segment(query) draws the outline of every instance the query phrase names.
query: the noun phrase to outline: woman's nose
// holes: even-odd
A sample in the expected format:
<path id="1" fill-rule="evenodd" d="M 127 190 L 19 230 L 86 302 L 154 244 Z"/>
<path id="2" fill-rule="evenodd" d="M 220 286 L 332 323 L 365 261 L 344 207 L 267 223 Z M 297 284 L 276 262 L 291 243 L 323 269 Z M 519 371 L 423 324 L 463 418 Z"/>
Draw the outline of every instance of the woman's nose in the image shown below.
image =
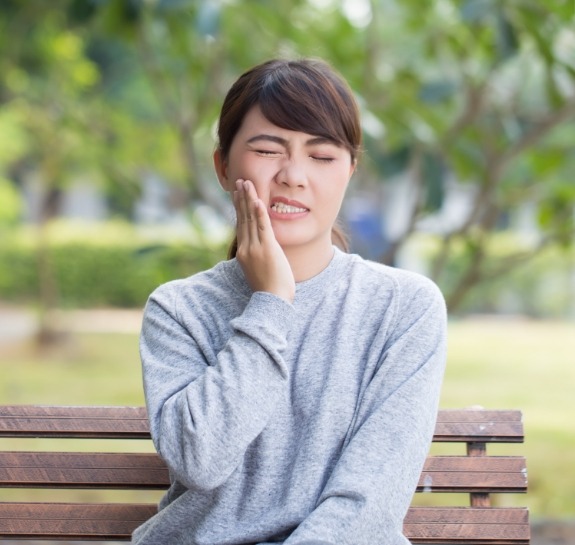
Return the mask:
<path id="1" fill-rule="evenodd" d="M 307 183 L 307 174 L 303 165 L 296 160 L 290 159 L 283 163 L 276 177 L 277 182 L 282 185 L 293 187 L 304 187 Z"/>

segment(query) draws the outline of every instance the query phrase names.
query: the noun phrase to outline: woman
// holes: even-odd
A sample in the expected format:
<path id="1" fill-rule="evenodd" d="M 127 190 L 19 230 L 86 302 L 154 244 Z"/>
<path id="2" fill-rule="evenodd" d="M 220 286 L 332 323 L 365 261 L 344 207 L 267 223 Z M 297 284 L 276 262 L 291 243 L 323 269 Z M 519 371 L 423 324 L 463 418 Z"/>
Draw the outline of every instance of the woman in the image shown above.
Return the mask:
<path id="1" fill-rule="evenodd" d="M 336 248 L 331 240 L 342 240 L 333 228 L 349 181 L 356 166 L 361 137 L 358 110 L 349 87 L 324 63 L 310 60 L 288 61 L 272 60 L 244 73 L 231 88 L 222 106 L 214 162 L 220 185 L 232 194 L 237 216 L 237 236 L 230 259 L 205 272 L 160 286 L 151 296 L 146 308 L 141 340 L 145 394 L 154 444 L 170 470 L 172 485 L 162 500 L 159 513 L 135 531 L 132 542 L 140 545 L 195 544 L 217 545 L 264 544 L 306 545 L 406 543 L 401 524 L 413 495 L 433 433 L 445 357 L 445 305 L 436 285 L 422 276 L 367 261 Z"/>

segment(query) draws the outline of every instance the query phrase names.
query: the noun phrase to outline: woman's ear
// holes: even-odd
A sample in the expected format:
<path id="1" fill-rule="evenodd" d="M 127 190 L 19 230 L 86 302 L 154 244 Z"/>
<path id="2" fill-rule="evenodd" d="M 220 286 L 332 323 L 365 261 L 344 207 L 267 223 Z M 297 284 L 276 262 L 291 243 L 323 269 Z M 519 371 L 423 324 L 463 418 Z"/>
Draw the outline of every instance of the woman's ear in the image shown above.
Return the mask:
<path id="1" fill-rule="evenodd" d="M 349 175 L 349 180 L 352 177 L 356 169 L 357 165 L 357 158 L 353 159 L 351 163 Z"/>
<path id="2" fill-rule="evenodd" d="M 214 152 L 213 156 L 214 168 L 220 184 L 225 191 L 230 191 L 229 182 L 227 175 L 227 165 L 222 156 L 221 151 L 218 147 Z"/>

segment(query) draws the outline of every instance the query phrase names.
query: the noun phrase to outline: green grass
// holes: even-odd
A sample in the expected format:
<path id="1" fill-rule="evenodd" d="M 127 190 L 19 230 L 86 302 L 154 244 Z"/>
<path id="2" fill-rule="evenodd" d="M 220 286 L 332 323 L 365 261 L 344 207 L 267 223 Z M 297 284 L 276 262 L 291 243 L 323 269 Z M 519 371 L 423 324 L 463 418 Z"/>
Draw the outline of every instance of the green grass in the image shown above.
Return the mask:
<path id="1" fill-rule="evenodd" d="M 575 514 L 575 474 L 573 463 L 573 449 L 575 445 L 575 323 L 540 322 L 494 319 L 469 319 L 450 323 L 448 364 L 441 402 L 442 408 L 458 408 L 475 405 L 493 408 L 521 409 L 525 415 L 526 445 L 510 445 L 500 449 L 494 446 L 492 452 L 521 453 L 527 456 L 529 475 L 529 491 L 527 495 L 497 496 L 500 505 L 528 505 L 534 517 L 567 517 Z M 82 334 L 71 339 L 63 348 L 41 357 L 28 345 L 0 349 L 0 371 L 2 375 L 0 403 L 136 405 L 143 403 L 137 336 L 132 334 Z M 22 447 L 15 441 L 3 439 L 3 448 L 37 448 L 31 439 Z M 133 450 L 148 450 L 149 446 L 137 441 L 120 445 Z M 89 449 L 90 445 L 78 446 L 70 440 L 67 444 L 70 449 Z M 72 492 L 85 498 L 94 496 L 91 492 Z M 27 491 L 13 491 L 22 497 Z M 41 498 L 35 491 L 34 498 Z"/>
<path id="2" fill-rule="evenodd" d="M 493 319 L 489 320 L 467 320 L 450 323 L 449 356 L 441 404 L 443 408 L 463 407 L 471 403 L 490 408 L 515 408 L 523 410 L 526 438 L 525 445 L 512 446 L 514 452 L 524 453 L 527 457 L 529 488 L 527 496 L 500 497 L 501 504 L 528 505 L 534 517 L 571 517 L 575 511 L 575 478 L 573 449 L 575 445 L 575 324 L 567 322 L 546 322 Z"/>
<path id="3" fill-rule="evenodd" d="M 13 347 L 0 351 L 0 371 L 3 377 L 0 400 L 3 404 L 14 403 L 56 404 L 67 405 L 94 405 L 98 404 L 119 405 L 131 405 L 144 404 L 139 360 L 137 336 L 128 334 L 81 334 L 67 339 L 61 347 L 40 354 L 33 346 L 27 344 Z"/>

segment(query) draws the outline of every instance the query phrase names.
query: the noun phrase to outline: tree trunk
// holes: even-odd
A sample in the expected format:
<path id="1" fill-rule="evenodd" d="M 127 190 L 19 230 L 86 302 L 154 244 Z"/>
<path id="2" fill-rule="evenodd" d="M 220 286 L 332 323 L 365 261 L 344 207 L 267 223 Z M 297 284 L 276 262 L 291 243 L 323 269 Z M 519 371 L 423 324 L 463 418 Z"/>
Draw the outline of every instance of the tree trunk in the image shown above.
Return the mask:
<path id="1" fill-rule="evenodd" d="M 64 336 L 56 323 L 55 312 L 58 306 L 59 292 L 50 250 L 48 231 L 49 222 L 56 214 L 61 196 L 61 192 L 58 189 L 47 187 L 42 196 L 37 226 L 37 261 L 39 285 L 39 291 L 38 328 L 36 336 L 36 343 L 40 350 L 60 343 Z"/>

